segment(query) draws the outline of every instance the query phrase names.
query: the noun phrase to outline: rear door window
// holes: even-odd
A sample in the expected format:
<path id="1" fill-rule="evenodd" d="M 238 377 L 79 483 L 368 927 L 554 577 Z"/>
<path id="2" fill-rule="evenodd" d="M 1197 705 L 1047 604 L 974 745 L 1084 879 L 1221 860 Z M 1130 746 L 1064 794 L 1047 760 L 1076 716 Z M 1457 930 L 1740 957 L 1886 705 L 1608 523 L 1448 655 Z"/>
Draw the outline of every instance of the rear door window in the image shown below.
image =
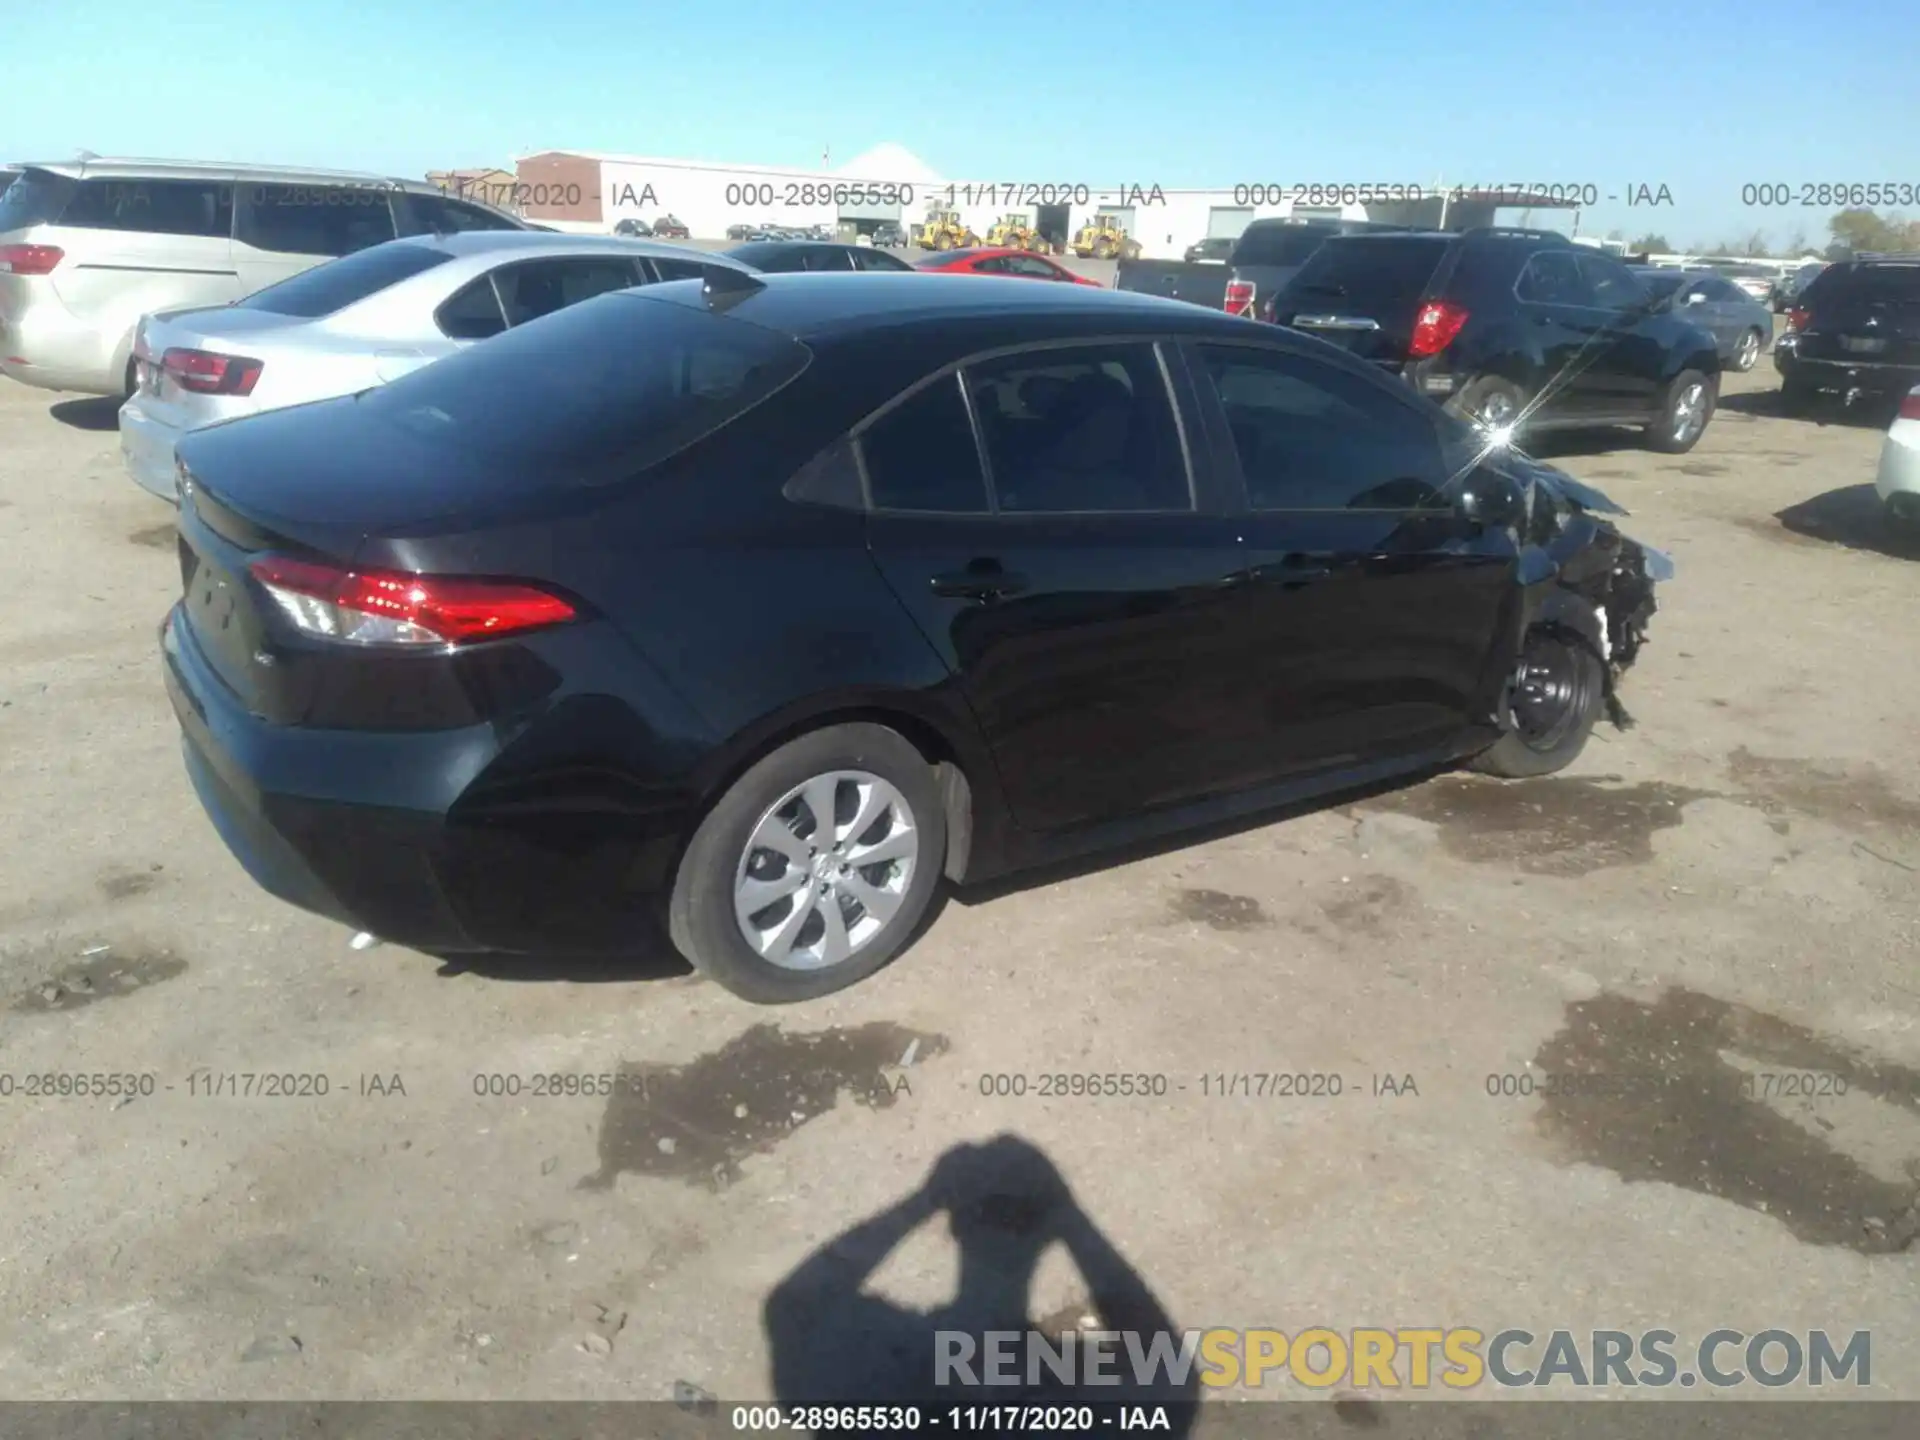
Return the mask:
<path id="1" fill-rule="evenodd" d="M 689 279 L 704 280 L 711 269 L 720 268 L 704 266 L 696 262 L 675 258 L 652 256 L 647 258 L 646 263 L 660 283 Z"/>
<path id="2" fill-rule="evenodd" d="M 467 284 L 442 304 L 435 313 L 435 321 L 449 339 L 475 341 L 490 338 L 507 330 L 507 322 L 491 273 Z"/>
<path id="3" fill-rule="evenodd" d="M 1142 342 L 1052 349 L 1012 355 L 967 367 L 964 373 L 987 452 L 990 481 L 998 510 L 1008 513 L 1164 512 L 1193 510 L 1194 498 L 1171 398 L 1153 344 Z"/>
<path id="4" fill-rule="evenodd" d="M 1636 278 L 1625 266 L 1605 255 L 1585 254 L 1574 257 L 1590 296 L 1586 303 L 1597 308 L 1613 311 L 1629 310 L 1645 302 L 1646 295 Z"/>
<path id="5" fill-rule="evenodd" d="M 392 191 L 380 185 L 241 183 L 237 238 L 258 250 L 278 254 L 339 258 L 396 238 L 397 230 L 391 204 Z"/>
<path id="6" fill-rule="evenodd" d="M 951 514 L 979 514 L 990 508 L 972 425 L 957 376 L 946 376 L 928 385 L 875 420 L 862 432 L 859 443 L 868 483 L 870 504 L 878 510 Z"/>
<path id="7" fill-rule="evenodd" d="M 807 252 L 805 259 L 807 271 L 844 273 L 853 270 L 853 264 L 846 250 L 838 248 L 824 248 Z"/>
<path id="8" fill-rule="evenodd" d="M 527 262 L 503 267 L 493 275 L 510 326 L 518 326 L 610 291 L 626 289 L 642 283 L 643 278 L 631 259 L 616 257 L 569 257 Z"/>
<path id="9" fill-rule="evenodd" d="M 237 307 L 297 318 L 318 318 L 330 315 L 398 283 L 448 262 L 452 256 L 427 244 L 396 242 L 374 247 L 303 272 L 291 278 L 261 290 L 238 303 Z"/>
<path id="10" fill-rule="evenodd" d="M 1529 259 L 1516 284 L 1516 293 L 1523 302 L 1567 306 L 1587 306 L 1593 303 L 1588 287 L 1572 254 L 1561 249 L 1538 252 Z"/>
<path id="11" fill-rule="evenodd" d="M 234 186 L 225 182 L 148 179 L 87 179 L 80 181 L 60 215 L 60 224 L 68 227 L 150 234 L 226 239 L 232 234 Z"/>

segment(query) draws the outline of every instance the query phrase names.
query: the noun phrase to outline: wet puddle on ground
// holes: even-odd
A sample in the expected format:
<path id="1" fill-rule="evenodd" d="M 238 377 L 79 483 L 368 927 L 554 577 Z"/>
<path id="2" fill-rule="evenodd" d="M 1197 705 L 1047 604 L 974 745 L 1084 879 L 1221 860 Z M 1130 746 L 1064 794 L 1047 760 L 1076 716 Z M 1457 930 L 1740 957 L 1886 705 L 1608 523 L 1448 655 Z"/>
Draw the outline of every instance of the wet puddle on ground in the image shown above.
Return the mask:
<path id="1" fill-rule="evenodd" d="M 1872 766 L 1757 756 L 1741 746 L 1728 756 L 1729 775 L 1769 814 L 1783 808 L 1848 829 L 1862 825 L 1907 831 L 1920 830 L 1920 805 L 1893 790 L 1887 777 Z"/>
<path id="2" fill-rule="evenodd" d="M 1218 931 L 1233 932 L 1260 928 L 1271 923 L 1259 903 L 1252 898 L 1209 889 L 1186 888 L 1180 890 L 1172 897 L 1169 907 L 1174 921 L 1201 924 Z"/>
<path id="3" fill-rule="evenodd" d="M 173 978 L 187 971 L 187 963 L 166 950 L 142 947 L 114 948 L 62 965 L 53 965 L 51 956 L 41 963 L 50 965 L 49 973 L 16 998 L 13 1008 L 17 1013 L 47 1013 L 72 1011 L 103 1000 L 117 998 Z M 24 966 L 31 974 L 33 965 Z"/>
<path id="4" fill-rule="evenodd" d="M 1505 863 L 1532 875 L 1577 876 L 1599 868 L 1645 863 L 1653 858 L 1653 834 L 1682 824 L 1685 805 L 1715 793 L 1657 781 L 1623 785 L 1592 778 L 1559 777 L 1503 782 L 1448 776 L 1368 801 L 1364 808 L 1405 815 L 1435 824 L 1445 851 L 1474 863 Z"/>
<path id="5" fill-rule="evenodd" d="M 739 1179 L 742 1160 L 771 1150 L 806 1121 L 834 1108 L 844 1092 L 857 1104 L 877 1109 L 890 1107 L 917 1076 L 912 1066 L 947 1050 L 947 1039 L 886 1022 L 792 1034 L 772 1025 L 755 1025 L 720 1049 L 684 1065 L 626 1064 L 602 1118 L 598 1144 L 600 1169 L 580 1182 L 585 1189 L 609 1188 L 620 1173 L 678 1179 L 719 1191 Z"/>
<path id="6" fill-rule="evenodd" d="M 1567 1005 L 1565 1027 L 1542 1044 L 1533 1064 L 1556 1081 L 1541 1103 L 1537 1124 L 1566 1161 L 1600 1165 L 1628 1181 L 1671 1184 L 1768 1214 L 1808 1244 L 1845 1246 L 1869 1254 L 1906 1250 L 1920 1229 L 1920 1071 L 1866 1057 L 1783 1019 L 1678 987 L 1649 1002 L 1609 993 Z"/>

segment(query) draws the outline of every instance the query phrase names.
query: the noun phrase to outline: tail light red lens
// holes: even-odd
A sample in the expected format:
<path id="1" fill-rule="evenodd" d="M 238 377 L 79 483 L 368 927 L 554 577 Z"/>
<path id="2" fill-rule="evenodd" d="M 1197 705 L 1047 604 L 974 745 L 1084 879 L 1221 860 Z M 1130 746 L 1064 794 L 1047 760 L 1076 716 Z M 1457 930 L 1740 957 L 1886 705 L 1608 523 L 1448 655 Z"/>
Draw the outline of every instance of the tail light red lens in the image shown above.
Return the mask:
<path id="1" fill-rule="evenodd" d="M 1225 312 L 1229 314 L 1250 316 L 1253 312 L 1256 289 L 1254 283 L 1241 280 L 1230 280 L 1226 288 L 1223 306 Z"/>
<path id="2" fill-rule="evenodd" d="M 1416 314 L 1409 349 L 1410 358 L 1419 359 L 1431 357 L 1443 350 L 1454 340 L 1469 317 L 1469 312 L 1463 307 L 1443 301 L 1425 303 Z"/>
<path id="3" fill-rule="evenodd" d="M 254 560 L 248 568 L 289 621 L 305 635 L 357 644 L 454 646 L 553 626 L 578 618 L 571 603 L 540 588 L 522 583 L 356 570 L 279 557 Z"/>
<path id="4" fill-rule="evenodd" d="M 1809 309 L 1802 307 L 1791 307 L 1787 313 L 1787 326 L 1790 333 L 1797 332 L 1805 329 L 1811 318 L 1811 313 Z"/>
<path id="5" fill-rule="evenodd" d="M 62 248 L 46 245 L 16 244 L 0 246 L 0 273 L 11 273 L 19 275 L 40 276 L 50 273 L 64 257 Z"/>
<path id="6" fill-rule="evenodd" d="M 167 349 L 162 358 L 162 370 L 184 389 L 197 393 L 217 395 L 246 396 L 252 392 L 264 368 L 259 360 L 178 347 Z"/>
<path id="7" fill-rule="evenodd" d="M 1913 390 L 1903 399 L 1898 413 L 1900 418 L 1906 420 L 1920 420 L 1920 390 Z"/>

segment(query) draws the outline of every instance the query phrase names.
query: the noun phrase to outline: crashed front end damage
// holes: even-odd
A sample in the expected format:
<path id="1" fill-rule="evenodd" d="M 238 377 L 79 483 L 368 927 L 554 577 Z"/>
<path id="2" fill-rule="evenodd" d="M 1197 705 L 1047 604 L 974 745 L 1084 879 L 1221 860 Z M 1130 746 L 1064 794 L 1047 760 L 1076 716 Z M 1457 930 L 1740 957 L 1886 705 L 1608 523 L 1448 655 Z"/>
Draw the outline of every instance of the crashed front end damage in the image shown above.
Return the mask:
<path id="1" fill-rule="evenodd" d="M 1605 713 L 1616 728 L 1627 729 L 1634 723 L 1619 697 L 1619 683 L 1647 641 L 1649 623 L 1657 609 L 1656 586 L 1672 578 L 1676 570 L 1670 556 L 1627 536 L 1603 516 L 1626 516 L 1628 512 L 1601 492 L 1549 466 L 1515 454 L 1508 457 L 1508 472 L 1527 490 L 1526 518 L 1521 528 L 1520 597 L 1513 635 L 1514 653 L 1519 655 L 1526 637 L 1540 629 L 1591 652 L 1602 663 Z M 1496 720 L 1504 731 L 1515 723 L 1503 694 Z"/>

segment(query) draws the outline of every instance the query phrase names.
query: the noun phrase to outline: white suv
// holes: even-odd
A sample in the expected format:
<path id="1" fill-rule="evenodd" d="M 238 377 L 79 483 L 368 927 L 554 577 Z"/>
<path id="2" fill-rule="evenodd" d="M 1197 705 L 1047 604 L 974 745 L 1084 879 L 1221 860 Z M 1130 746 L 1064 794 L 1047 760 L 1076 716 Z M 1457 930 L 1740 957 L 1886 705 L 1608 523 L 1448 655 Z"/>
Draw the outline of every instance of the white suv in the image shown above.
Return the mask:
<path id="1" fill-rule="evenodd" d="M 453 198 L 428 183 L 341 172 L 191 163 L 92 160 L 26 165 L 0 195 L 0 374 L 44 389 L 124 396 L 133 390 L 133 336 L 143 314 L 189 306 L 224 305 L 325 261 L 404 235 L 531 228 L 523 220 L 475 201 Z"/>

